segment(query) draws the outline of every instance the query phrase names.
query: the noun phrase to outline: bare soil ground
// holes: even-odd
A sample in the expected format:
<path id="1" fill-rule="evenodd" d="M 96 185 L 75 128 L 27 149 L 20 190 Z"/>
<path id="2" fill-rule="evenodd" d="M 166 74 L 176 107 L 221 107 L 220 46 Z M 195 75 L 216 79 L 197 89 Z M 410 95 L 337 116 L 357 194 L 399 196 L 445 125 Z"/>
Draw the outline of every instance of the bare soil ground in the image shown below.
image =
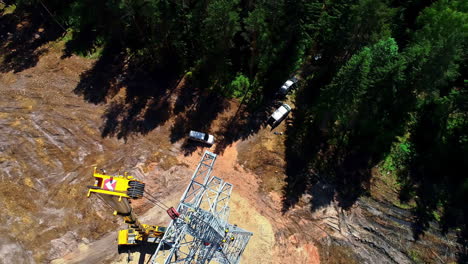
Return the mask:
<path id="1" fill-rule="evenodd" d="M 187 90 L 191 80 L 183 78 L 174 84 L 176 89 L 164 89 L 153 95 L 134 94 L 135 90 L 124 85 L 112 84 L 111 91 L 100 102 L 92 101 L 83 92 L 83 81 L 96 61 L 74 56 L 62 58 L 62 45 L 52 42 L 41 46 L 41 53 L 34 65 L 20 70 L 14 69 L 0 73 L 0 168 L 0 203 L 7 214 L 0 221 L 0 231 L 4 234 L 0 239 L 0 263 L 127 263 L 127 254 L 117 254 L 116 232 L 122 224 L 122 220 L 112 215 L 112 210 L 95 197 L 86 199 L 87 185 L 92 184 L 92 166 L 97 166 L 115 173 L 126 171 L 146 182 L 148 190 L 168 205 L 175 207 L 206 147 L 185 142 L 185 135 L 191 125 L 214 134 L 223 145 L 213 146 L 209 150 L 219 152 L 214 174 L 234 184 L 230 222 L 255 233 L 242 257 L 242 263 L 446 263 L 453 261 L 457 245 L 452 238 L 429 232 L 422 240 L 416 241 L 412 237 L 410 212 L 397 206 L 396 193 L 391 183 L 380 177 L 373 184 L 370 196 L 362 198 L 349 211 L 341 209 L 333 197 L 333 187 L 321 180 L 294 207 L 283 213 L 283 188 L 285 184 L 284 138 L 261 126 L 259 130 L 231 141 L 226 140 L 231 118 L 238 111 L 238 102 L 234 100 L 218 103 L 198 91 Z M 169 224 L 169 217 L 160 209 L 143 199 L 133 203 L 143 222 L 160 225 Z M 148 248 L 140 254 L 134 253 L 132 263 L 143 263 L 155 249 Z M 287 128 L 285 122 L 273 131 L 281 132 Z M 208 110 L 200 106 L 209 105 Z"/>
<path id="2" fill-rule="evenodd" d="M 16 73 L 10 72 L 0 74 L 0 124 L 2 131 L 0 136 L 2 189 L 0 193 L 0 200 L 9 216 L 0 220 L 5 237 L 1 241 L 1 248 L 16 254 L 5 254 L 4 263 L 17 263 L 21 260 L 25 263 L 96 263 L 126 261 L 126 256 L 118 256 L 115 241 L 116 232 L 122 221 L 112 215 L 112 211 L 95 198 L 86 199 L 86 186 L 92 183 L 91 171 L 94 165 L 116 173 L 126 170 L 147 183 L 148 189 L 167 204 L 175 206 L 186 186 L 205 148 L 201 146 L 187 144 L 184 137 L 174 141 L 172 130 L 179 120 L 187 118 L 190 108 L 175 115 L 147 134 L 131 134 L 124 139 L 116 136 L 102 137 L 106 115 L 113 104 L 125 102 L 126 89 L 122 87 L 107 103 L 99 104 L 89 103 L 74 92 L 82 74 L 93 65 L 93 61 L 78 57 L 61 58 L 60 45 L 49 44 L 42 47 L 45 51 L 39 58 L 36 66 Z M 243 256 L 243 263 L 277 263 L 289 258 L 289 263 L 318 263 L 318 251 L 312 243 L 300 243 L 296 238 L 277 236 L 279 229 L 287 225 L 287 218 L 280 213 L 281 202 L 279 194 L 281 184 L 271 184 L 262 188 L 267 177 L 259 177 L 238 164 L 238 151 L 246 148 L 235 143 L 225 148 L 215 164 L 215 174 L 234 184 L 234 192 L 231 203 L 232 211 L 230 221 L 255 233 Z M 135 203 L 138 213 L 142 215 L 142 220 L 153 224 L 168 225 L 169 219 L 162 210 L 143 200 Z M 237 110 L 237 102 L 231 100 L 207 130 L 217 135 L 227 121 Z M 169 108 L 173 108 L 181 88 L 177 88 L 175 93 L 168 95 Z M 266 190 L 274 187 L 276 193 L 270 195 Z M 296 239 L 295 243 L 289 244 L 290 239 Z M 135 261 L 141 261 L 141 257 L 134 257 Z M 184 86 L 184 80 L 179 85 Z"/>

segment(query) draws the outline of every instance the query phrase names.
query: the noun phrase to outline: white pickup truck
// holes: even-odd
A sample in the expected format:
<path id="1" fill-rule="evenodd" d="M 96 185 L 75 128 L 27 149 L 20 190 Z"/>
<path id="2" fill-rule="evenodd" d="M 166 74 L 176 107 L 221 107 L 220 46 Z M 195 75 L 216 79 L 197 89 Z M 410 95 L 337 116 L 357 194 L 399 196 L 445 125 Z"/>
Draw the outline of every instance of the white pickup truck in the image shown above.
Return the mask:
<path id="1" fill-rule="evenodd" d="M 214 143 L 214 136 L 209 134 L 191 130 L 189 133 L 189 139 L 197 141 L 211 145 Z"/>
<path id="2" fill-rule="evenodd" d="M 282 104 L 270 117 L 267 122 L 271 127 L 274 127 L 278 125 L 281 121 L 285 119 L 291 110 L 291 107 L 287 104 Z"/>

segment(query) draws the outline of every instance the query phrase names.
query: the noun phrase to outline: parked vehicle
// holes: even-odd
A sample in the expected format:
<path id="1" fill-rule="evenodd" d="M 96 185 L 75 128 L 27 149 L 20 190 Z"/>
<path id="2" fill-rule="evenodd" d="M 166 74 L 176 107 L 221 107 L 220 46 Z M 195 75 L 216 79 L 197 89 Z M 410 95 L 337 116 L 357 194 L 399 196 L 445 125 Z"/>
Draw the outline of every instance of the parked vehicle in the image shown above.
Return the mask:
<path id="1" fill-rule="evenodd" d="M 280 125 L 281 121 L 285 119 L 291 110 L 291 107 L 287 104 L 282 104 L 270 117 L 267 122 L 271 127 L 276 127 L 279 123 Z"/>
<path id="2" fill-rule="evenodd" d="M 279 95 L 285 96 L 289 91 L 295 87 L 295 85 L 298 81 L 299 80 L 295 77 L 291 77 L 293 78 L 288 79 L 281 87 L 278 92 Z"/>
<path id="3" fill-rule="evenodd" d="M 191 130 L 189 134 L 189 139 L 196 141 L 197 141 L 211 145 L 214 143 L 214 136 L 209 134 Z"/>

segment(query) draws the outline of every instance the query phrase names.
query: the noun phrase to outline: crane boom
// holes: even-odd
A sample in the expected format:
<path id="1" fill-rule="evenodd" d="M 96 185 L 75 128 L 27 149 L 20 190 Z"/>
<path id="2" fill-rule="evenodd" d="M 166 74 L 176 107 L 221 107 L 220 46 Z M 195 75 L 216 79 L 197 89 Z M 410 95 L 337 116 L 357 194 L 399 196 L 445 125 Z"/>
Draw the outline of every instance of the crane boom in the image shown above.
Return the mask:
<path id="1" fill-rule="evenodd" d="M 131 199 L 139 199 L 143 197 L 145 184 L 132 176 L 126 174 L 113 176 L 97 173 L 96 168 L 94 168 L 93 176 L 95 179 L 95 183 L 93 186 L 89 186 L 87 197 L 90 197 L 92 193 L 99 195 L 108 205 L 114 209 L 114 215 L 121 215 L 125 223 L 129 225 L 129 229 L 120 230 L 118 236 L 118 245 L 134 245 L 140 242 L 158 242 L 160 238 L 164 235 L 165 227 L 151 225 L 141 224 L 138 219 L 131 206 Z"/>

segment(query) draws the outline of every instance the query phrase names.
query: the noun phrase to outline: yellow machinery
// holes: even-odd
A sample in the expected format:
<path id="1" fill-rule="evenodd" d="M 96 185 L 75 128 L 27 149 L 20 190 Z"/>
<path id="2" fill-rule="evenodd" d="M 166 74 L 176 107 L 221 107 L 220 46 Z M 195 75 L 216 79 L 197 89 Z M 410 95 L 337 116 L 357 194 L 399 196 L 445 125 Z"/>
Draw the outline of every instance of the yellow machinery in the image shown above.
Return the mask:
<path id="1" fill-rule="evenodd" d="M 158 226 L 142 224 L 138 221 L 136 214 L 133 212 L 130 199 L 138 199 L 143 197 L 145 184 L 132 176 L 128 176 L 127 174 L 115 176 L 106 175 L 97 173 L 94 167 L 93 177 L 94 175 L 95 181 L 94 186 L 89 186 L 87 197 L 90 197 L 92 193 L 99 195 L 105 202 L 115 210 L 113 215 L 119 215 L 123 217 L 125 223 L 129 224 L 129 228 L 124 230 L 120 230 L 118 234 L 118 246 L 129 245 L 134 245 L 141 242 L 158 242 L 160 238 L 162 238 L 166 228 Z"/>

